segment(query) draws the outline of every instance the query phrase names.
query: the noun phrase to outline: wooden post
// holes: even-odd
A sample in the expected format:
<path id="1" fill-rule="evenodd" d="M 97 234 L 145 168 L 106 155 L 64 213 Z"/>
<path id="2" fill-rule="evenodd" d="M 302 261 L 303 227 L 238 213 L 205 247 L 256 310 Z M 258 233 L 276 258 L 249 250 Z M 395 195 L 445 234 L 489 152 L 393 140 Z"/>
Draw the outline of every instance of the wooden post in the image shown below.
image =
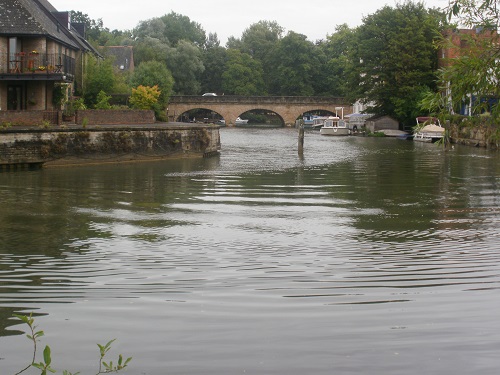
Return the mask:
<path id="1" fill-rule="evenodd" d="M 299 131 L 298 146 L 298 154 L 302 156 L 303 155 L 304 139 L 304 125 L 302 122 L 299 127 Z"/>

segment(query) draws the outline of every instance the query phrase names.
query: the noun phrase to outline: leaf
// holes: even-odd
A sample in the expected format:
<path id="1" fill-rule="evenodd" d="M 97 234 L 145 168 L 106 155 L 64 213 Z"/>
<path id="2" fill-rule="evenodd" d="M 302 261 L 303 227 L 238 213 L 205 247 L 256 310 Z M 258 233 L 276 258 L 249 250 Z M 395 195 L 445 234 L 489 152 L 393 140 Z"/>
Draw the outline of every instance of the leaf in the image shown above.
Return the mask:
<path id="1" fill-rule="evenodd" d="M 29 318 L 27 316 L 18 314 L 13 314 L 13 316 L 17 318 L 23 322 L 27 324 L 28 324 Z"/>
<path id="2" fill-rule="evenodd" d="M 39 332 L 35 332 L 34 336 L 37 338 L 43 336 L 44 336 L 44 331 L 37 331 Z"/>
<path id="3" fill-rule="evenodd" d="M 44 350 L 43 353 L 44 360 L 46 365 L 50 365 L 51 361 L 51 350 L 49 346 L 47 345 Z"/>

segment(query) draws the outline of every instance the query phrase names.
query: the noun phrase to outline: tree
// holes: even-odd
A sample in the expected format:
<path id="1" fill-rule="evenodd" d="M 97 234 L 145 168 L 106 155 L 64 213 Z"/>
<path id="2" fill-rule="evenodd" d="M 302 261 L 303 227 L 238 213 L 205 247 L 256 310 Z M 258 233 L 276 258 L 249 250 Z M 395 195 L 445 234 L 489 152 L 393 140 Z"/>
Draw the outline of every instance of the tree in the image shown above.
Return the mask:
<path id="1" fill-rule="evenodd" d="M 228 45 L 232 48 L 239 49 L 240 51 L 249 55 L 260 62 L 262 66 L 264 82 L 268 83 L 271 82 L 271 78 L 274 70 L 273 63 L 273 52 L 277 47 L 279 42 L 282 38 L 284 30 L 276 21 L 260 21 L 249 26 L 242 34 L 241 40 L 231 39 L 228 41 Z"/>
<path id="2" fill-rule="evenodd" d="M 347 71 L 349 64 L 349 56 L 355 40 L 355 30 L 348 27 L 347 23 L 336 27 L 336 32 L 328 36 L 326 40 L 318 42 L 318 51 L 322 54 L 318 57 L 323 60 L 319 70 L 313 81 L 315 95 L 345 96 L 348 91 L 346 86 L 347 80 Z"/>
<path id="3" fill-rule="evenodd" d="M 192 95 L 199 94 L 201 87 L 200 81 L 201 75 L 205 69 L 202 60 L 202 53 L 201 49 L 189 41 L 181 40 L 176 47 L 170 49 L 167 55 L 167 65 L 173 76 L 175 81 L 174 90 L 178 95 Z"/>
<path id="4" fill-rule="evenodd" d="M 469 27 L 482 26 L 489 29 L 498 30 L 500 23 L 500 0 L 451 0 L 447 9 L 448 16 L 451 20 L 452 17 L 458 17 L 461 23 Z"/>
<path id="5" fill-rule="evenodd" d="M 447 98 L 450 102 L 436 99 L 432 100 L 432 94 L 428 98 L 427 104 L 434 103 L 434 109 L 447 109 L 460 107 L 463 103 L 472 104 L 472 113 L 477 114 L 484 112 L 490 112 L 492 121 L 497 123 L 500 118 L 500 108 L 498 103 L 500 96 L 500 66 L 498 62 L 500 58 L 500 39 L 497 31 L 500 24 L 500 0 L 453 0 L 447 10 L 449 18 L 456 17 L 460 23 L 472 28 L 474 32 L 462 33 L 460 45 L 454 44 L 452 39 L 447 36 L 454 33 L 445 34 L 441 44 L 442 48 L 455 49 L 457 57 L 447 62 L 446 66 L 440 71 L 440 83 L 442 91 L 447 93 Z"/>
<path id="6" fill-rule="evenodd" d="M 206 40 L 206 34 L 200 24 L 190 20 L 190 18 L 174 12 L 165 15 L 160 18 L 165 23 L 164 35 L 170 42 L 172 46 L 176 46 L 181 40 L 189 41 L 199 47 L 204 47 Z"/>
<path id="7" fill-rule="evenodd" d="M 214 45 L 209 47 L 203 52 L 202 59 L 205 69 L 201 77 L 201 92 L 215 92 L 220 93 L 224 92 L 222 85 L 223 80 L 222 77 L 225 70 L 228 58 L 226 49 L 217 45 Z"/>
<path id="8" fill-rule="evenodd" d="M 369 111 L 373 113 L 393 116 L 401 122 L 408 124 L 413 123 L 414 119 L 419 113 L 418 103 L 427 90 L 435 90 L 435 73 L 437 69 L 437 53 L 434 41 L 438 38 L 444 15 L 437 11 L 425 9 L 422 3 L 407 2 L 399 5 L 394 8 L 386 6 L 363 20 L 363 24 L 356 30 L 356 40 L 350 55 L 350 63 L 348 69 L 348 93 L 352 101 L 357 99 L 367 103 L 373 103 Z"/>
<path id="9" fill-rule="evenodd" d="M 129 82 L 132 87 L 145 86 L 153 87 L 155 84 L 162 93 L 158 99 L 159 104 L 164 107 L 167 104 L 173 88 L 174 80 L 171 73 L 166 66 L 166 64 L 161 62 L 152 60 L 143 62 L 137 67 L 131 77 Z"/>
<path id="10" fill-rule="evenodd" d="M 275 95 L 286 95 L 309 96 L 314 94 L 313 83 L 313 76 L 318 65 L 318 61 L 316 56 L 315 45 L 311 42 L 307 41 L 305 35 L 295 33 L 291 31 L 283 38 L 279 41 L 278 45 L 273 54 L 272 58 L 274 70 L 273 68 L 271 87 L 271 93 Z"/>
<path id="11" fill-rule="evenodd" d="M 83 91 L 83 96 L 88 107 L 94 107 L 97 102 L 97 97 L 100 91 L 111 93 L 113 93 L 117 80 L 114 73 L 112 62 L 110 59 L 101 60 L 94 57 L 90 57 L 86 68 Z"/>
<path id="12" fill-rule="evenodd" d="M 189 17 L 173 12 L 172 12 L 163 16 L 140 22 L 138 26 L 134 30 L 134 36 L 139 40 L 148 37 L 156 39 L 173 47 L 177 46 L 181 40 L 189 41 L 199 47 L 204 47 L 206 40 L 206 36 L 205 32 L 199 24 L 190 20 Z"/>
<path id="13" fill-rule="evenodd" d="M 169 44 L 159 39 L 150 36 L 146 36 L 138 40 L 134 44 L 134 60 L 136 64 L 140 65 L 142 62 L 156 60 L 154 61 L 165 62 L 170 49 Z"/>
<path id="14" fill-rule="evenodd" d="M 226 68 L 222 76 L 222 87 L 224 92 L 228 94 L 239 95 L 265 95 L 265 86 L 263 78 L 262 66 L 259 61 L 253 59 L 250 55 L 234 49 L 229 49 L 227 53 L 228 60 L 226 64 Z"/>

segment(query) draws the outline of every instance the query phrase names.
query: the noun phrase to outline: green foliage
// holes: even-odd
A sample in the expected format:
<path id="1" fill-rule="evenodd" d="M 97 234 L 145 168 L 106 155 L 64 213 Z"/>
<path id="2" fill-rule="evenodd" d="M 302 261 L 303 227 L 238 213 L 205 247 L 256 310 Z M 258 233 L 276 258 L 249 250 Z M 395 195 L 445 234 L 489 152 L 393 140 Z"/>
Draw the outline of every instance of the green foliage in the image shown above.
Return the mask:
<path id="1" fill-rule="evenodd" d="M 86 71 L 83 91 L 83 95 L 86 105 L 92 108 L 96 105 L 98 100 L 97 97 L 101 91 L 113 92 L 117 80 L 115 76 L 111 59 L 105 59 L 100 61 L 95 58 L 89 58 Z"/>
<path id="2" fill-rule="evenodd" d="M 264 81 L 270 83 L 274 73 L 274 62 L 273 58 L 274 52 L 283 36 L 284 28 L 274 21 L 260 21 L 251 25 L 243 32 L 240 41 L 233 40 L 233 43 L 237 49 L 252 56 L 252 58 L 260 62 L 262 66 Z M 268 86 L 265 91 L 269 91 L 269 86 Z"/>
<path id="3" fill-rule="evenodd" d="M 138 66 L 144 62 L 155 61 L 165 63 L 170 49 L 169 42 L 163 42 L 156 38 L 149 36 L 145 36 L 140 39 L 134 43 L 134 61 Z"/>
<path id="4" fill-rule="evenodd" d="M 346 75 L 350 63 L 349 58 L 350 53 L 355 41 L 355 30 L 348 27 L 347 24 L 336 26 L 336 32 L 328 36 L 325 40 L 318 43 L 318 50 L 322 53 L 317 56 L 322 59 L 319 69 L 313 80 L 314 90 L 316 95 L 321 95 L 338 96 L 343 97 L 348 93 Z"/>
<path id="5" fill-rule="evenodd" d="M 221 47 L 216 34 L 207 34 L 198 23 L 192 21 L 186 16 L 173 12 L 141 22 L 133 31 L 108 31 L 100 20 L 92 20 L 86 15 L 75 12 L 76 20 L 87 25 L 90 39 L 101 45 L 133 45 L 136 73 L 126 82 L 132 87 L 158 85 L 162 93 L 159 102 L 160 106 L 166 104 L 171 93 L 182 95 L 197 95 L 203 92 L 250 95 L 314 95 L 347 96 L 350 101 L 361 100 L 375 103 L 371 112 L 390 115 L 403 122 L 413 121 L 414 114 L 419 110 L 418 101 L 429 91 L 437 91 L 434 74 L 437 68 L 437 55 L 434 43 L 446 16 L 435 10 L 425 9 L 423 4 L 406 1 L 393 8 L 387 6 L 366 17 L 360 27 L 351 30 L 346 24 L 336 27 L 334 33 L 315 43 L 292 31 L 283 37 L 284 29 L 274 21 L 259 21 L 246 28 L 240 38 L 230 37 L 225 47 Z M 91 60 L 85 81 L 84 96 L 89 107 L 96 106 L 98 93 L 102 90 L 112 94 L 129 92 L 121 80 L 124 76 L 113 75 L 110 61 L 98 63 Z M 459 15 L 475 1 L 466 0 L 450 0 L 456 7 L 450 9 L 452 15 Z M 144 65 L 144 71 L 137 72 L 142 64 L 153 62 L 167 66 L 168 73 L 161 67 L 162 74 L 157 74 L 152 66 Z M 480 0 L 490 7 L 496 3 L 492 0 Z M 235 57 L 233 50 L 239 51 L 241 56 Z"/>
<path id="6" fill-rule="evenodd" d="M 223 80 L 222 76 L 226 69 L 226 64 L 228 60 L 228 51 L 224 48 L 216 45 L 208 48 L 203 52 L 202 61 L 205 69 L 201 76 L 201 92 L 210 92 L 223 93 L 224 91 L 222 84 Z"/>
<path id="7" fill-rule="evenodd" d="M 493 30 L 497 30 L 500 23 L 500 2 L 497 0 L 451 0 L 447 8 L 448 18 L 457 17 L 461 23 L 469 27 L 474 27 L 481 26 Z"/>
<path id="8" fill-rule="evenodd" d="M 398 5 L 394 8 L 386 6 L 364 19 L 364 23 L 356 30 L 356 39 L 350 55 L 350 64 L 348 68 L 349 78 L 348 82 L 349 96 L 352 101 L 359 99 L 373 104 L 369 111 L 373 113 L 393 116 L 401 122 L 408 124 L 413 122 L 418 104 L 424 93 L 430 90 L 435 91 L 435 71 L 437 67 L 437 55 L 434 43 L 438 36 L 444 17 L 440 12 L 425 9 L 422 3 L 406 2 Z"/>
<path id="9" fill-rule="evenodd" d="M 444 131 L 443 138 L 439 139 L 436 143 L 438 146 L 442 146 L 443 148 L 443 149 L 447 150 L 450 148 L 451 144 L 451 140 L 450 133 L 448 129 L 447 129 Z"/>
<path id="10" fill-rule="evenodd" d="M 194 44 L 185 40 L 180 40 L 175 48 L 170 49 L 167 59 L 167 65 L 173 76 L 174 80 L 174 90 L 177 94 L 184 95 L 191 95 L 198 94 L 201 88 L 200 81 L 201 75 L 205 69 L 202 60 L 202 50 Z"/>
<path id="11" fill-rule="evenodd" d="M 203 47 L 206 41 L 206 36 L 205 32 L 199 23 L 191 21 L 189 17 L 173 12 L 173 11 L 161 17 L 160 18 L 166 26 L 163 32 L 163 34 L 167 40 L 174 46 L 178 45 L 180 41 L 189 41 L 199 47 Z"/>
<path id="12" fill-rule="evenodd" d="M 37 351 L 37 345 L 42 337 L 44 336 L 44 332 L 40 330 L 38 332 L 31 312 L 29 316 L 17 314 L 12 315 L 28 326 L 30 332 L 25 336 L 33 343 L 33 354 L 31 362 L 24 368 L 14 375 L 18 375 L 33 367 L 40 370 L 40 375 L 47 375 L 48 373 L 57 373 L 57 371 L 51 367 L 52 361 L 51 349 L 47 344 L 43 351 L 43 361 L 35 362 Z M 125 361 L 120 353 L 116 365 L 112 361 L 108 362 L 104 362 L 104 358 L 111 348 L 111 344 L 117 339 L 113 339 L 104 345 L 97 344 L 99 348 L 100 355 L 99 360 L 99 368 L 96 375 L 117 372 L 126 368 L 132 359 L 132 357 L 128 357 Z M 76 375 L 80 374 L 79 372 L 73 373 L 65 370 L 61 373 L 64 375 Z"/>
<path id="13" fill-rule="evenodd" d="M 53 105 L 58 109 L 60 109 L 61 105 L 62 105 L 65 98 L 66 90 L 67 90 L 66 86 L 59 85 L 55 85 L 53 90 L 52 101 Z"/>
<path id="14" fill-rule="evenodd" d="M 105 92 L 101 90 L 97 96 L 97 102 L 95 106 L 96 109 L 111 109 L 111 105 L 109 103 L 110 98 L 111 100 L 111 96 L 106 95 L 106 93 Z"/>
<path id="15" fill-rule="evenodd" d="M 50 122 L 46 120 L 42 120 L 38 126 L 39 128 L 44 129 L 49 129 L 51 127 L 51 123 Z"/>
<path id="16" fill-rule="evenodd" d="M 285 37 L 280 40 L 273 54 L 272 58 L 274 67 L 273 76 L 270 89 L 273 95 L 278 95 L 309 96 L 314 95 L 313 80 L 318 63 L 315 45 L 307 40 L 305 35 L 289 32 Z"/>
<path id="17" fill-rule="evenodd" d="M 188 41 L 199 47 L 203 47 L 206 41 L 206 35 L 200 24 L 190 20 L 189 17 L 176 13 L 173 11 L 158 18 L 150 19 L 146 21 L 141 21 L 134 31 L 135 37 L 140 39 L 146 37 L 151 37 L 168 44 L 173 47 L 177 46 L 180 41 Z"/>
<path id="18" fill-rule="evenodd" d="M 65 105 L 64 112 L 63 110 L 64 115 L 69 116 L 74 116 L 77 110 L 83 110 L 87 109 L 83 98 L 72 98 L 66 102 Z"/>
<path id="19" fill-rule="evenodd" d="M 130 104 L 136 109 L 154 109 L 155 103 L 156 105 L 161 94 L 157 86 L 150 87 L 148 86 L 143 86 L 141 85 L 136 88 L 132 90 L 132 94 L 130 98 Z"/>
<path id="20" fill-rule="evenodd" d="M 500 2 L 496 0 L 484 0 L 478 1 L 452 0 L 449 5 L 447 11 L 449 18 L 456 17 L 460 23 L 473 28 L 475 32 L 467 34 L 462 33 L 458 35 L 461 43 L 453 43 L 453 32 L 451 31 L 443 37 L 440 44 L 441 48 L 453 50 L 455 57 L 446 66 L 439 71 L 439 84 L 442 92 L 448 92 L 444 102 L 438 108 L 442 111 L 450 111 L 457 110 L 465 104 L 471 104 L 472 114 L 477 115 L 487 112 L 491 114 L 492 120 L 497 122 L 500 118 L 500 108 L 498 101 L 500 94 L 500 87 L 498 83 L 500 79 L 500 65 L 498 61 L 500 54 L 499 43 L 500 39 L 496 31 L 500 25 Z"/>
<path id="21" fill-rule="evenodd" d="M 166 64 L 158 61 L 148 61 L 140 64 L 135 70 L 131 77 L 129 82 L 132 87 L 144 86 L 148 86 L 152 87 L 156 85 L 161 92 L 158 102 L 160 106 L 165 106 L 172 92 L 174 81 L 171 73 L 166 66 Z"/>
<path id="22" fill-rule="evenodd" d="M 222 75 L 222 89 L 224 93 L 235 95 L 262 95 L 265 89 L 261 64 L 256 60 L 255 60 L 248 54 L 233 49 L 227 51 L 227 55 L 228 59 L 224 73 Z"/>
<path id="23" fill-rule="evenodd" d="M 1 122 L 0 125 L 0 130 L 5 130 L 11 128 L 13 124 L 11 122 L 5 121 L 6 122 Z"/>

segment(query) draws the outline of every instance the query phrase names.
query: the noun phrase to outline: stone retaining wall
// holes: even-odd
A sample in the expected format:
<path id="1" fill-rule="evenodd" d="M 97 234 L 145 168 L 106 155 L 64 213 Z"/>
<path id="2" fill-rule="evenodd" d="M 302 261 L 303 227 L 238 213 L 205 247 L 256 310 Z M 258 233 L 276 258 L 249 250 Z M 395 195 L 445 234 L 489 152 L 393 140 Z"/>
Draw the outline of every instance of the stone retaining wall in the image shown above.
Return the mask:
<path id="1" fill-rule="evenodd" d="M 460 126 L 455 124 L 451 124 L 446 127 L 449 129 L 450 137 L 453 143 L 479 147 L 484 147 L 498 149 L 500 145 L 500 129 L 496 127 L 484 125 L 473 126 Z"/>
<path id="2" fill-rule="evenodd" d="M 220 147 L 219 127 L 213 126 L 167 126 L 158 127 L 118 127 L 59 129 L 5 130 L 0 133 L 0 165 L 24 165 L 28 164 L 59 165 L 114 162 L 141 160 L 162 159 L 176 157 L 201 157 L 217 154 Z"/>

